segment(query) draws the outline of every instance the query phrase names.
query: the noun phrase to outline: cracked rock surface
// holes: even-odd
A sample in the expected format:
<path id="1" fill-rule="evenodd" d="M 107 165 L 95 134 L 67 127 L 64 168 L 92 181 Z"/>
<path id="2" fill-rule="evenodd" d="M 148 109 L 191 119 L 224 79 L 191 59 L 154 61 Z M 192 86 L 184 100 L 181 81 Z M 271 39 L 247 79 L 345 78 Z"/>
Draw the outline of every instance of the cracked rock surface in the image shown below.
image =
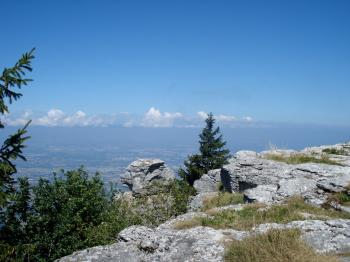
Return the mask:
<path id="1" fill-rule="evenodd" d="M 317 220 L 294 221 L 287 224 L 280 224 L 270 223 L 260 225 L 250 231 L 241 231 L 230 229 L 223 229 L 217 230 L 207 227 L 198 227 L 182 230 L 177 230 L 172 227 L 176 222 L 205 214 L 192 212 L 179 217 L 160 226 L 154 229 L 142 226 L 132 226 L 122 231 L 118 236 L 117 243 L 111 245 L 99 246 L 79 251 L 58 260 L 62 262 L 85 261 L 167 261 L 223 261 L 225 243 L 232 239 L 241 240 L 251 235 L 264 233 L 271 229 L 290 229 L 295 228 L 301 230 L 303 240 L 317 251 L 321 253 L 328 253 L 341 254 L 350 252 L 350 220 L 339 219 L 323 221 Z"/>

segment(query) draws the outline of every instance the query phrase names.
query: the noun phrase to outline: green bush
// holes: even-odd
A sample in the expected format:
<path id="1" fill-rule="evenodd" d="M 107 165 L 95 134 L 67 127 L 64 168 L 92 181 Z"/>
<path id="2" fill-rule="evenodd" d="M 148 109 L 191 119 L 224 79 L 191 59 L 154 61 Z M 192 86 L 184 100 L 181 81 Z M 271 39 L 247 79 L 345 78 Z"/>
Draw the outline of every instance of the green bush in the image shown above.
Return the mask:
<path id="1" fill-rule="evenodd" d="M 4 226 L 0 228 L 0 261 L 50 261 L 72 253 L 72 252 L 92 246 L 108 244 L 114 242 L 118 233 L 125 228 L 132 225 L 139 225 L 156 226 L 169 219 L 186 212 L 189 197 L 194 194 L 194 189 L 185 182 L 176 180 L 166 185 L 153 185 L 151 192 L 158 192 L 151 195 L 135 197 L 129 202 L 123 199 L 115 200 L 105 191 L 103 182 L 100 175 L 89 176 L 85 169 L 80 169 L 55 175 L 52 181 L 40 179 L 37 185 L 30 187 L 28 179 L 20 179 L 18 189 L 4 215 Z"/>

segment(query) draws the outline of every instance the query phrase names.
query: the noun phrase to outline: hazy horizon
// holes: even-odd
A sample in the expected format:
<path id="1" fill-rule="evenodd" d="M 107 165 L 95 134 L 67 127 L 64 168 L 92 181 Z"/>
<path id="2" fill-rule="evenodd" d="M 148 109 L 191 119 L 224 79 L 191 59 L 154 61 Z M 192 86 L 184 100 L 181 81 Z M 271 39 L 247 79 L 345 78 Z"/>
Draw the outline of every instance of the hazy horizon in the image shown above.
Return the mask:
<path id="1" fill-rule="evenodd" d="M 28 147 L 23 150 L 28 162 L 17 161 L 18 172 L 17 176 L 28 176 L 31 180 L 35 181 L 40 177 L 50 178 L 52 173 L 61 169 L 68 170 L 78 168 L 82 165 L 91 173 L 98 171 L 102 173 L 105 182 L 117 182 L 120 174 L 124 172 L 128 164 L 139 158 L 158 158 L 164 160 L 168 166 L 175 170 L 180 166 L 188 155 L 198 151 L 198 136 L 201 130 L 200 128 L 139 128 L 109 127 L 42 127 L 30 126 L 28 130 L 31 139 L 26 143 Z M 273 146 L 284 149 L 294 149 L 299 150 L 309 146 L 316 146 L 324 144 L 332 144 L 350 141 L 350 127 L 330 127 L 313 125 L 305 126 L 287 126 L 258 128 L 252 127 L 228 128 L 222 128 L 223 137 L 227 142 L 227 146 L 233 154 L 239 150 L 248 150 L 261 151 L 266 150 Z M 16 127 L 9 127 L 1 134 L 2 139 L 8 134 L 15 131 Z"/>

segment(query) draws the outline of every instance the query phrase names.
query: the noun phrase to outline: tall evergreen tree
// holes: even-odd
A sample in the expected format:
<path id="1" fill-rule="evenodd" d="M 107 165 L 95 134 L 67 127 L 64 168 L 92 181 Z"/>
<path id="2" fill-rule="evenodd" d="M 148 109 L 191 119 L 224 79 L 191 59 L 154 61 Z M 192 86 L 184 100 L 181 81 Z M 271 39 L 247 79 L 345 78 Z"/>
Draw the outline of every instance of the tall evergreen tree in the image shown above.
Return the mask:
<path id="1" fill-rule="evenodd" d="M 10 195 L 14 193 L 14 181 L 12 175 L 17 171 L 13 161 L 19 158 L 25 160 L 25 158 L 22 151 L 24 147 L 24 142 L 29 138 L 26 134 L 26 129 L 29 123 L 29 121 L 24 127 L 18 130 L 15 134 L 11 135 L 5 140 L 0 148 L 0 216 L 7 202 Z M 19 89 L 23 86 L 28 84 L 32 80 L 24 77 L 26 73 L 32 71 L 31 62 L 34 57 L 34 48 L 30 52 L 23 54 L 21 58 L 17 61 L 13 67 L 5 68 L 4 69 L 0 78 L 0 116 L 9 113 L 9 111 L 7 103 L 11 104 L 14 101 L 20 98 L 22 94 L 13 90 L 17 87 Z M 0 120 L 0 128 L 4 128 L 3 124 Z"/>
<path id="2" fill-rule="evenodd" d="M 226 142 L 224 141 L 219 127 L 215 127 L 215 119 L 212 113 L 209 113 L 207 118 L 205 121 L 206 125 L 199 136 L 200 138 L 199 143 L 200 145 L 199 150 L 199 154 L 191 155 L 184 163 L 185 168 L 179 170 L 179 174 L 191 185 L 204 174 L 213 169 L 221 168 L 225 164 L 226 164 L 230 156 L 230 153 L 228 149 L 225 149 Z"/>
<path id="3" fill-rule="evenodd" d="M 27 178 L 20 178 L 18 188 L 15 187 L 15 182 L 13 175 L 17 171 L 14 162 L 17 158 L 26 160 L 23 154 L 24 142 L 29 138 L 26 134 L 30 120 L 25 126 L 7 138 L 0 147 L 0 238 L 0 260 L 7 256 L 8 250 L 13 250 L 13 247 L 6 248 L 9 243 L 21 244 L 27 237 L 27 221 L 30 210 L 29 204 L 30 200 L 30 190 L 29 183 Z M 23 54 L 13 67 L 5 68 L 0 76 L 0 116 L 9 113 L 8 105 L 22 96 L 15 88 L 19 89 L 23 86 L 28 84 L 32 80 L 24 77 L 26 73 L 32 71 L 31 62 L 34 57 L 34 48 L 30 52 Z M 0 119 L 0 129 L 4 128 L 4 125 Z"/>

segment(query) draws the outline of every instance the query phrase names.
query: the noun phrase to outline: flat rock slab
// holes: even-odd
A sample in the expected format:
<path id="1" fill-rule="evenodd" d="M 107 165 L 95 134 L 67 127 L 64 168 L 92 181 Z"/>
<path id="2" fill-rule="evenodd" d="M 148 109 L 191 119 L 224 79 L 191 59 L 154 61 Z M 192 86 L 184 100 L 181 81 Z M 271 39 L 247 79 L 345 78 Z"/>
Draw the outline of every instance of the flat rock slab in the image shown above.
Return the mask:
<path id="1" fill-rule="evenodd" d="M 129 262 L 148 261 L 223 261 L 225 243 L 233 239 L 240 240 L 252 235 L 264 233 L 272 229 L 291 229 L 295 228 L 301 230 L 303 240 L 311 246 L 318 252 L 325 253 L 341 254 L 350 252 L 350 220 L 339 219 L 324 221 L 316 220 L 294 221 L 287 224 L 279 224 L 271 223 L 259 225 L 251 231 L 239 231 L 231 229 L 223 230 L 217 230 L 207 227 L 198 227 L 182 230 L 176 230 L 168 226 L 173 225 L 177 221 L 181 221 L 186 215 L 173 220 L 173 223 L 153 229 L 142 226 L 133 226 L 125 229 L 119 234 L 117 243 L 111 245 L 99 246 L 76 252 L 70 255 L 57 260 L 62 262 L 85 261 L 125 261 Z M 193 218 L 196 214 L 192 213 L 186 218 Z"/>

